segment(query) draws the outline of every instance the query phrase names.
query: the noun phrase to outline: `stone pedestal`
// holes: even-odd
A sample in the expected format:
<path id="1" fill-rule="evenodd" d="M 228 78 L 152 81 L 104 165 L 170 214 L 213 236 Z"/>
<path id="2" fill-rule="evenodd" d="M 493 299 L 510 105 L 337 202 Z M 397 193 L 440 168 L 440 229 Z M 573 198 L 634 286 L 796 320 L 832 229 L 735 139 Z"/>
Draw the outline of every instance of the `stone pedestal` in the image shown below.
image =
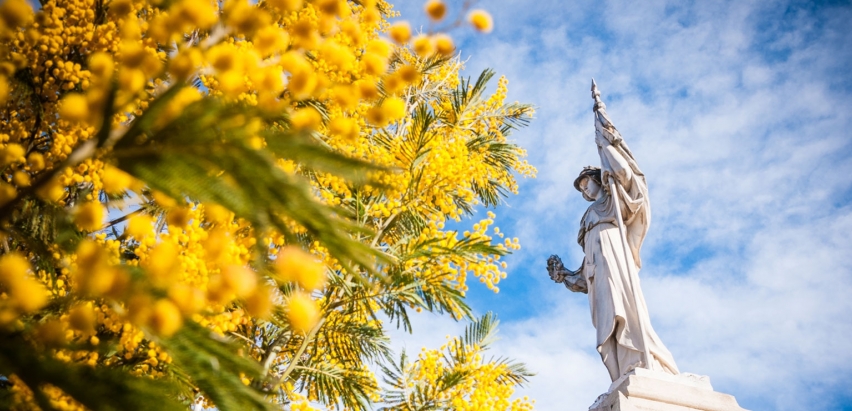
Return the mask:
<path id="1" fill-rule="evenodd" d="M 628 374 L 613 382 L 608 392 L 600 396 L 588 411 L 745 411 L 731 395 L 715 392 L 710 384 L 709 377 L 686 373 L 675 375 L 644 369 L 636 369 Z"/>

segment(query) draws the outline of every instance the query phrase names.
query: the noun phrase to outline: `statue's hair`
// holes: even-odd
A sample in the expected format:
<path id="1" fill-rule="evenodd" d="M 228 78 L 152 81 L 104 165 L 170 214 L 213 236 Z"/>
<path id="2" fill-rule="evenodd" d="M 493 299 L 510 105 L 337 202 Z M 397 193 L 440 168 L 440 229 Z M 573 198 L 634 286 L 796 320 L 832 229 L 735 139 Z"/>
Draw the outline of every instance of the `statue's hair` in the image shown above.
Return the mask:
<path id="1" fill-rule="evenodd" d="M 580 187 L 580 182 L 585 178 L 590 178 L 596 182 L 599 186 L 603 187 L 602 180 L 602 173 L 600 167 L 590 166 L 586 166 L 580 173 L 574 181 L 574 186 L 583 196 L 586 200 L 591 201 L 595 200 L 587 197 L 587 196 Z"/>

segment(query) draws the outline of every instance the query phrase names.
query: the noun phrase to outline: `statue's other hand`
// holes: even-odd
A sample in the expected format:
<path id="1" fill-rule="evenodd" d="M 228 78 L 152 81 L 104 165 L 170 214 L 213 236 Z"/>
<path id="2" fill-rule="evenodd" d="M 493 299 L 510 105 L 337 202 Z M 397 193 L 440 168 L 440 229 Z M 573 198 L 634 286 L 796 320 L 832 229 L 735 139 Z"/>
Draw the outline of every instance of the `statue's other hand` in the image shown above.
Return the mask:
<path id="1" fill-rule="evenodd" d="M 565 279 L 565 275 L 560 273 L 556 273 L 550 272 L 550 277 L 554 282 L 558 283 L 562 283 Z"/>
<path id="2" fill-rule="evenodd" d="M 548 267 L 548 272 L 549 276 L 554 282 L 559 283 L 563 282 L 565 278 L 565 274 L 560 270 L 559 269 L 555 269 L 552 267 Z"/>
<path id="3" fill-rule="evenodd" d="M 565 278 L 565 270 L 561 260 L 557 255 L 553 255 L 548 258 L 547 263 L 547 269 L 549 276 L 554 282 L 558 283 L 562 283 Z"/>

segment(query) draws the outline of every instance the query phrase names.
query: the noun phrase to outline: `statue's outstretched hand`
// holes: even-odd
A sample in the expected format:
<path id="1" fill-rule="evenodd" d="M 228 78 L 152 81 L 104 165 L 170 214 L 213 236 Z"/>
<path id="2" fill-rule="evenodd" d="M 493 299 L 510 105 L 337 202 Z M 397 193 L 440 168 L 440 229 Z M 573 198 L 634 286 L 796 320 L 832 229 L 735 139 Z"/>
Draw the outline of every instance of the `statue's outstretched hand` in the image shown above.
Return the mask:
<path id="1" fill-rule="evenodd" d="M 553 255 L 548 258 L 547 263 L 547 270 L 550 277 L 554 282 L 558 283 L 562 283 L 565 278 L 565 269 L 560 258 L 555 255 Z"/>
<path id="2" fill-rule="evenodd" d="M 560 258 L 553 254 L 547 261 L 547 268 L 550 278 L 557 283 L 562 283 L 571 291 L 576 292 L 587 293 L 588 289 L 586 281 L 581 274 L 580 270 L 572 271 L 565 268 Z"/>

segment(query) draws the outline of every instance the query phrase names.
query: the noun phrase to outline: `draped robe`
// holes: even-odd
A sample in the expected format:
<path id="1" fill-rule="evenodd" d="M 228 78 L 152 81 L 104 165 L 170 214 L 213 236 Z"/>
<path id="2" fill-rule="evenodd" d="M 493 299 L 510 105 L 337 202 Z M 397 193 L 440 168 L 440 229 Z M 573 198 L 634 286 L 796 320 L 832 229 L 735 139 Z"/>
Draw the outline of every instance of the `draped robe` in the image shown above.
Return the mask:
<path id="1" fill-rule="evenodd" d="M 671 354 L 652 328 L 649 315 L 639 283 L 638 273 L 641 263 L 639 252 L 650 222 L 650 207 L 644 174 L 639 169 L 630 151 L 610 123 L 605 112 L 596 114 L 598 132 L 607 138 L 598 138 L 603 181 L 601 195 L 588 208 L 581 221 L 578 242 L 584 251 L 585 257 L 581 273 L 587 284 L 591 313 L 597 336 L 597 348 L 613 382 L 634 368 L 643 366 L 643 355 L 644 347 L 639 324 L 642 320 L 652 359 L 652 368 L 678 375 L 678 369 Z M 625 249 L 618 225 L 613 195 L 617 195 L 625 228 L 629 255 L 625 255 Z M 615 181 L 615 193 L 610 192 L 610 177 Z"/>

